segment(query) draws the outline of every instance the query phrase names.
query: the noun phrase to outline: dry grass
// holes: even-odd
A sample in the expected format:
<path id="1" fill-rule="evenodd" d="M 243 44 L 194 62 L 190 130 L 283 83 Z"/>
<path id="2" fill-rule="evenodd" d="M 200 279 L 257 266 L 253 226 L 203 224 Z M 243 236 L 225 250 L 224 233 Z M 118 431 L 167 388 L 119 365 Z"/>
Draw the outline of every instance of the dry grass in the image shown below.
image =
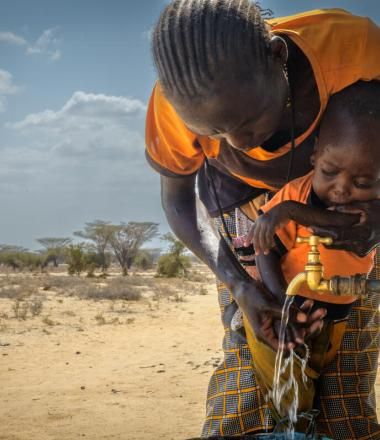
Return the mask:
<path id="1" fill-rule="evenodd" d="M 195 269 L 191 271 L 187 275 L 186 279 L 189 281 L 199 283 L 207 283 L 212 282 L 213 278 L 211 273 L 209 272 L 200 271 Z"/>
<path id="2" fill-rule="evenodd" d="M 12 317 L 7 314 L 7 318 L 3 314 L 1 318 L 5 319 L 15 318 L 19 320 L 24 320 L 35 317 L 40 315 L 43 309 L 43 304 L 47 297 L 40 291 L 41 284 L 39 279 L 32 276 L 23 276 L 21 275 L 13 277 L 7 276 L 0 278 L 0 299 L 8 299 L 13 301 L 11 308 L 13 315 Z"/>
<path id="3" fill-rule="evenodd" d="M 137 301 L 141 299 L 142 297 L 141 291 L 140 291 L 135 287 L 124 282 L 124 279 L 116 278 L 117 279 L 108 280 L 106 284 L 97 284 L 87 285 L 80 289 L 76 288 L 76 296 L 79 296 L 80 298 L 96 300 L 114 300 Z"/>
<path id="4" fill-rule="evenodd" d="M 34 286 L 29 283 L 25 282 L 25 280 L 22 280 L 17 283 L 8 284 L 4 284 L 0 285 L 0 298 L 17 299 L 21 300 L 23 298 L 29 297 L 35 293 L 38 293 L 38 286 Z"/>
<path id="5" fill-rule="evenodd" d="M 0 301 L 4 300 L 7 308 L 0 316 L 0 325 L 5 326 L 5 320 L 14 319 L 22 321 L 40 316 L 44 310 L 44 301 L 53 298 L 61 305 L 67 297 L 78 298 L 82 300 L 103 301 L 109 301 L 109 312 L 120 315 L 130 313 L 129 304 L 143 299 L 151 310 L 159 309 L 162 301 L 171 301 L 181 303 L 186 302 L 189 295 L 204 295 L 208 294 L 205 284 L 211 281 L 212 274 L 201 267 L 192 270 L 187 278 L 154 278 L 154 271 L 133 274 L 125 277 L 112 273 L 107 278 L 93 277 L 93 278 L 69 276 L 65 273 L 43 274 L 18 273 L 14 274 L 0 273 Z M 106 319 L 100 311 L 95 318 L 99 325 L 121 323 L 118 318 Z M 46 326 L 51 327 L 58 324 L 48 316 L 44 316 L 42 321 Z M 66 308 L 60 311 L 60 316 L 76 317 L 76 313 Z M 127 323 L 134 322 L 131 317 Z"/>
<path id="6" fill-rule="evenodd" d="M 14 313 L 14 317 L 19 320 L 25 320 L 29 317 L 34 317 L 40 315 L 42 311 L 43 307 L 43 298 L 34 297 L 29 299 L 21 299 L 17 298 L 14 302 L 12 308 Z"/>

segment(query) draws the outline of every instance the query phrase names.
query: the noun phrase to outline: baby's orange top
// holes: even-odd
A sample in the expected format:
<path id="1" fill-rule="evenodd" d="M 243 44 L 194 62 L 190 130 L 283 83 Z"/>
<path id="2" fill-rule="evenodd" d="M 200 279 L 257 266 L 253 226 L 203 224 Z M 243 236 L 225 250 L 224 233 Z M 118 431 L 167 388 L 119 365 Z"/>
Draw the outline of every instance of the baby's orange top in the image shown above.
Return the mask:
<path id="1" fill-rule="evenodd" d="M 287 251 L 281 258 L 281 265 L 284 276 L 288 284 L 298 273 L 305 271 L 304 270 L 307 259 L 307 254 L 310 249 L 309 244 L 297 244 L 296 241 L 297 236 L 307 237 L 311 235 L 307 228 L 292 221 L 290 221 L 286 226 L 276 231 L 276 235 L 284 247 Z M 335 275 L 342 276 L 350 276 L 359 273 L 363 273 L 367 274 L 372 270 L 375 251 L 364 257 L 359 257 L 355 254 L 351 252 L 340 250 L 328 249 L 320 244 L 319 249 L 321 257 L 321 261 L 324 267 L 324 278 L 330 278 Z M 308 203 L 312 187 L 312 179 L 313 171 L 307 175 L 292 181 L 284 187 L 266 204 L 260 209 L 264 212 L 266 212 L 276 205 L 286 200 L 291 200 L 303 203 Z M 299 292 L 303 296 L 316 300 L 339 304 L 348 304 L 354 302 L 357 298 L 353 296 L 337 296 L 327 293 L 320 294 L 312 291 L 304 285 Z"/>
<path id="2" fill-rule="evenodd" d="M 298 154 L 304 147 L 300 145 L 314 130 L 326 106 L 329 96 L 360 80 L 380 80 L 380 29 L 370 19 L 353 15 L 341 9 L 316 10 L 268 21 L 272 34 L 287 35 L 300 48 L 309 61 L 314 73 L 320 96 L 320 112 L 308 130 L 296 139 Z M 226 146 L 221 147 L 221 142 L 204 136 L 198 136 L 188 130 L 171 105 L 162 94 L 159 84 L 156 84 L 149 103 L 146 126 L 146 149 L 148 162 L 163 175 L 173 176 L 192 175 L 202 166 L 205 156 L 216 159 L 231 174 L 255 188 L 280 189 L 274 185 L 272 176 L 278 177 L 280 163 L 290 151 L 290 143 L 279 147 L 276 151 L 268 151 L 258 146 L 245 153 L 230 148 L 227 152 Z M 265 177 L 257 178 L 258 174 L 263 176 L 263 161 L 266 170 Z M 304 158 L 300 158 L 298 163 L 296 153 L 295 164 L 304 162 Z"/>

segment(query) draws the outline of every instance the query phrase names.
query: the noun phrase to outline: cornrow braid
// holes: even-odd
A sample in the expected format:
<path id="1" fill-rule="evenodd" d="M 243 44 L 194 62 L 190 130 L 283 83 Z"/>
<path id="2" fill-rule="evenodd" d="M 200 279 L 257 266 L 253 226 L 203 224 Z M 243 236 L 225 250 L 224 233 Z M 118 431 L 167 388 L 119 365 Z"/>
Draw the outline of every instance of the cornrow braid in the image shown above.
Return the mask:
<path id="1" fill-rule="evenodd" d="M 247 0 L 174 0 L 163 11 L 154 29 L 152 41 L 152 48 L 153 56 L 161 86 L 168 98 L 192 99 L 206 96 L 211 93 L 212 86 L 218 79 L 225 78 L 241 83 L 252 79 L 255 72 L 266 67 L 271 56 L 269 44 L 270 38 L 264 19 L 272 14 L 271 10 L 261 8 L 258 3 Z"/>

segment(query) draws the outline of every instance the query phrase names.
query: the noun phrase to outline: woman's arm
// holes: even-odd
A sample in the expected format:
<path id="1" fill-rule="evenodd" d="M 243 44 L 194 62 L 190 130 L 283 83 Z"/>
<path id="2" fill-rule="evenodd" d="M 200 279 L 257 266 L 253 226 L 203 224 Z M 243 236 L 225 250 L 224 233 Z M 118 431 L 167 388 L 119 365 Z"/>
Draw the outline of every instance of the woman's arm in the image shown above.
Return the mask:
<path id="1" fill-rule="evenodd" d="M 231 258 L 231 252 L 223 243 L 212 226 L 204 206 L 198 202 L 195 192 L 195 175 L 183 177 L 173 178 L 161 176 L 161 190 L 162 204 L 169 223 L 173 231 L 181 241 L 205 263 L 210 267 L 220 281 L 226 284 L 240 308 L 246 316 L 257 337 L 277 349 L 278 340 L 274 330 L 273 321 L 281 316 L 281 303 L 273 297 L 267 289 L 259 283 L 250 278 L 235 258 Z M 324 313 L 323 309 L 318 310 L 308 317 L 306 308 L 302 313 L 296 307 L 292 311 L 291 322 L 304 324 L 311 327 L 314 322 L 318 322 Z"/>

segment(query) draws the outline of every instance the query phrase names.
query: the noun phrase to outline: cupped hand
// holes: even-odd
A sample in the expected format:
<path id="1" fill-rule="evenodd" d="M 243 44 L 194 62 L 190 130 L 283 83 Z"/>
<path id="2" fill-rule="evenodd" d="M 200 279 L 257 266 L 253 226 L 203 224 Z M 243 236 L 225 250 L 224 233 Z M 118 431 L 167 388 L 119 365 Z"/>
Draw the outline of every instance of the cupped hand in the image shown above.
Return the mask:
<path id="1" fill-rule="evenodd" d="M 240 307 L 258 339 L 276 350 L 280 347 L 279 332 L 279 323 L 281 320 L 283 305 L 278 302 L 262 285 L 255 282 L 241 285 L 242 290 L 235 292 L 237 301 Z M 289 350 L 304 344 L 307 339 L 311 338 L 320 332 L 323 326 L 323 319 L 326 314 L 326 309 L 318 309 L 311 313 L 313 305 L 313 301 L 307 299 L 300 308 L 292 305 L 289 310 L 289 318 L 283 348 Z"/>

